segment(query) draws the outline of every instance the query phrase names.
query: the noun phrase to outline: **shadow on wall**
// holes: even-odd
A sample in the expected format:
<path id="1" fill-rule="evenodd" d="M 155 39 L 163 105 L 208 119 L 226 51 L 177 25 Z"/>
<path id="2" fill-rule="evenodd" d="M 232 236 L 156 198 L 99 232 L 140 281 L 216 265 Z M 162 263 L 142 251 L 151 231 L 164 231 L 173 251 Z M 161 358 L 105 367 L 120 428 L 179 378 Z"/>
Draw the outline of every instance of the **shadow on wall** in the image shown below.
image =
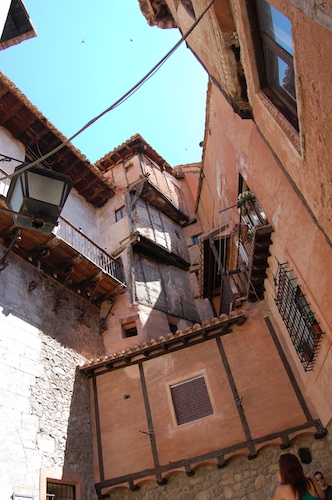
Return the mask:
<path id="1" fill-rule="evenodd" d="M 36 269 L 12 254 L 9 257 L 9 265 L 0 272 L 0 284 L 2 291 L 0 299 L 0 305 L 3 309 L 4 320 L 6 324 L 6 317 L 11 324 L 10 315 L 22 320 L 21 324 L 15 321 L 15 329 L 22 329 L 22 336 L 25 329 L 31 330 L 31 326 L 56 340 L 65 347 L 73 349 L 78 353 L 88 358 L 97 357 L 105 353 L 101 336 L 99 332 L 99 311 L 87 302 L 79 298 L 73 293 L 41 273 L 38 277 Z M 38 285 L 33 289 L 29 291 L 29 284 L 34 281 Z"/>
<path id="2" fill-rule="evenodd" d="M 97 497 L 94 485 L 93 468 L 92 434 L 91 429 L 91 415 L 89 389 L 88 379 L 78 371 L 76 371 L 69 416 L 67 434 L 64 464 L 64 470 L 68 472 L 82 474 L 84 478 L 85 488 L 85 498 L 88 500 L 96 500 Z"/>

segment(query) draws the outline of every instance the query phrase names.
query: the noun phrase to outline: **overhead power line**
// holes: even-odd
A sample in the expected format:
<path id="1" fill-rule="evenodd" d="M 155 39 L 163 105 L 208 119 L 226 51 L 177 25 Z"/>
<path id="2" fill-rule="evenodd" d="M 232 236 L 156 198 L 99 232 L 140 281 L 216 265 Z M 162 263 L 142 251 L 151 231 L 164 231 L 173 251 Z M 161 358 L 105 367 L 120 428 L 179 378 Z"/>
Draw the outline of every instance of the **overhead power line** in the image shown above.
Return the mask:
<path id="1" fill-rule="evenodd" d="M 117 107 L 124 102 L 130 97 L 147 81 L 155 74 L 166 61 L 178 48 L 187 38 L 213 4 L 215 0 L 212 0 L 196 20 L 191 27 L 173 47 L 145 76 L 113 104 L 87 123 L 73 135 L 64 141 L 58 146 L 39 158 L 28 164 L 22 163 L 22 168 L 18 171 L 0 178 L 0 180 L 11 179 L 45 160 L 65 147 L 70 142 L 106 114 Z"/>

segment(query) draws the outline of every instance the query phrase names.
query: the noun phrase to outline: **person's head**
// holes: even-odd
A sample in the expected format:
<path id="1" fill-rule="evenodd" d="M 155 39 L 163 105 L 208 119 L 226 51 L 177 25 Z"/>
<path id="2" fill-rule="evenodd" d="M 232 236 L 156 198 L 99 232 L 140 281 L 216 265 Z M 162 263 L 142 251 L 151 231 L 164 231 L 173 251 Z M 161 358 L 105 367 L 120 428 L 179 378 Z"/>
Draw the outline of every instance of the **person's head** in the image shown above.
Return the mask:
<path id="1" fill-rule="evenodd" d="M 279 461 L 279 469 L 281 481 L 283 483 L 291 485 L 294 491 L 300 494 L 300 498 L 304 494 L 307 489 L 306 483 L 306 479 L 304 474 L 302 466 L 299 460 L 295 455 L 288 453 L 280 456 Z"/>
<path id="2" fill-rule="evenodd" d="M 323 490 L 327 488 L 327 485 L 325 481 L 325 478 L 322 472 L 320 471 L 316 471 L 314 474 L 315 481 L 316 481 Z"/>

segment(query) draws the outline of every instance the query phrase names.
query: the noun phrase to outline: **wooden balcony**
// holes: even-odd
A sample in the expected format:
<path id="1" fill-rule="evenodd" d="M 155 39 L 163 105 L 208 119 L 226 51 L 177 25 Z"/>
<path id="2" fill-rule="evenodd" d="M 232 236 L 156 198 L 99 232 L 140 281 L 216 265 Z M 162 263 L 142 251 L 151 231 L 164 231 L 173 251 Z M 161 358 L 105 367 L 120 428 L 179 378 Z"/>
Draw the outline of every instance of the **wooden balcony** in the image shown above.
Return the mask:
<path id="1" fill-rule="evenodd" d="M 0 257 L 0 271 L 12 263 L 10 257 L 12 251 L 29 262 L 42 272 L 54 278 L 65 287 L 74 291 L 94 305 L 98 306 L 102 302 L 122 293 L 126 287 L 123 281 L 123 273 L 121 261 L 115 259 L 67 221 L 60 216 L 58 223 L 51 234 L 44 233 L 29 229 L 14 227 L 12 216 L 5 203 L 5 198 L 9 183 L 5 180 L 0 182 L 0 238 L 7 249 L 4 255 Z M 33 290 L 39 283 L 31 282 L 29 288 Z"/>

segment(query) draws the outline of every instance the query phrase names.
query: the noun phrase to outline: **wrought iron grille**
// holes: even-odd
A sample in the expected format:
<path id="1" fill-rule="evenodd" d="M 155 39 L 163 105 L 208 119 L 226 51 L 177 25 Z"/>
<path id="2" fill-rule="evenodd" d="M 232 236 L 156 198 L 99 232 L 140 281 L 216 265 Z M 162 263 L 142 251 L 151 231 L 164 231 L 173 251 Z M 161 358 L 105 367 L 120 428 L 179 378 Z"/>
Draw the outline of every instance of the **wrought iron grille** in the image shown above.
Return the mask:
<path id="1" fill-rule="evenodd" d="M 47 492 L 46 499 L 49 500 L 74 500 L 76 499 L 75 490 L 75 486 L 58 483 L 48 482 L 47 485 Z"/>
<path id="2" fill-rule="evenodd" d="M 296 281 L 288 267 L 287 263 L 282 264 L 278 262 L 278 270 L 276 278 L 276 284 L 277 290 L 275 302 L 285 324 L 291 340 L 295 348 L 302 365 L 306 371 L 312 370 L 318 351 L 321 340 L 322 332 L 313 312 L 310 306 Z"/>

